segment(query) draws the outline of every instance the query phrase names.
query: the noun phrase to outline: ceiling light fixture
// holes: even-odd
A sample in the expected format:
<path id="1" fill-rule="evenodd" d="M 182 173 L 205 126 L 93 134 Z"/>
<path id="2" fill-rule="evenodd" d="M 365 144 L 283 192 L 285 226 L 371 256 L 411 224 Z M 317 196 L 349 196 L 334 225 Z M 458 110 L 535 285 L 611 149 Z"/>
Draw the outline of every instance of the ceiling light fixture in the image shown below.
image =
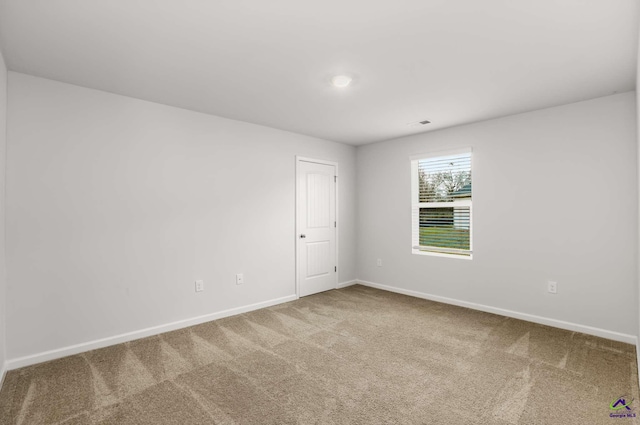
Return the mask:
<path id="1" fill-rule="evenodd" d="M 340 88 L 344 88 L 350 85 L 352 78 L 348 76 L 344 75 L 335 75 L 331 80 L 332 85 L 335 87 Z"/>

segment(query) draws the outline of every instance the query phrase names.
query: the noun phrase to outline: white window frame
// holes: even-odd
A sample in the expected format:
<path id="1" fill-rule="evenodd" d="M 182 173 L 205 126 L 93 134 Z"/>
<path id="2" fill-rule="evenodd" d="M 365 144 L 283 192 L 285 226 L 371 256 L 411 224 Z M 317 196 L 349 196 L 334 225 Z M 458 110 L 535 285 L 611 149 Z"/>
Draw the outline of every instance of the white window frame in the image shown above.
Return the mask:
<path id="1" fill-rule="evenodd" d="M 473 151 L 471 147 L 467 147 L 454 150 L 432 152 L 423 154 L 419 154 L 410 156 L 411 166 L 411 220 L 412 254 L 471 260 L 473 259 L 473 209 L 472 205 L 473 193 L 473 182 L 472 185 L 472 200 L 455 200 L 451 202 L 419 202 L 419 185 L 418 162 L 422 160 L 434 158 L 469 153 L 471 158 L 472 182 L 473 180 Z M 469 207 L 469 249 L 459 253 L 453 253 L 437 252 L 421 249 L 419 247 L 419 209 L 427 207 L 431 208 L 448 207 L 446 208 L 459 207 Z"/>

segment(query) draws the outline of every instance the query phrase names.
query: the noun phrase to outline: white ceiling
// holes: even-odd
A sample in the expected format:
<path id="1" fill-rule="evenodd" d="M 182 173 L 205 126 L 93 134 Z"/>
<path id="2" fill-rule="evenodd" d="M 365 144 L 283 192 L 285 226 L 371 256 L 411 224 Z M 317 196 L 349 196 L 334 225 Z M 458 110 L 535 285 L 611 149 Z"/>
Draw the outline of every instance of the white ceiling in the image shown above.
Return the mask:
<path id="1" fill-rule="evenodd" d="M 346 143 L 358 145 L 425 131 L 632 90 L 635 86 L 639 9 L 636 0 L 161 0 L 0 0 L 0 40 L 7 65 L 11 70 L 111 92 Z M 347 73 L 355 78 L 349 90 L 330 87 L 329 80 L 335 73 Z M 427 126 L 410 125 L 425 118 L 433 122 Z"/>

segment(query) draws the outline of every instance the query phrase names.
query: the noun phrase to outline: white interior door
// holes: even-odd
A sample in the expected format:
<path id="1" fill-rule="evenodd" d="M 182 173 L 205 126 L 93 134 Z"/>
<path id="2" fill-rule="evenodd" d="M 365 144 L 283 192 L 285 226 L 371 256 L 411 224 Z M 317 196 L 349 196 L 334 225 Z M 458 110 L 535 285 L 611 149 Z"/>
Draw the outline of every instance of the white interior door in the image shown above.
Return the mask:
<path id="1" fill-rule="evenodd" d="M 299 297 L 337 288 L 336 239 L 336 166 L 299 160 L 297 171 L 297 188 L 298 192 L 297 203 L 297 235 L 298 241 L 297 245 L 298 283 Z"/>

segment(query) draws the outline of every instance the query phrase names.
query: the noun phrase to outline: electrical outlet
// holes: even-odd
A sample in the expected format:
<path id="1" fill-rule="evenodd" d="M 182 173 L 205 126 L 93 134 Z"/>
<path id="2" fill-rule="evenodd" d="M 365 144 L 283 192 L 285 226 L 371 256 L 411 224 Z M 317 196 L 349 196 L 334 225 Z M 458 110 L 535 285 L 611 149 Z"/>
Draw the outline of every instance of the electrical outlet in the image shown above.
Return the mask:
<path id="1" fill-rule="evenodd" d="M 200 292 L 204 290 L 204 281 L 202 280 L 196 280 L 195 283 L 195 290 L 196 292 Z"/>
<path id="2" fill-rule="evenodd" d="M 377 259 L 377 266 L 380 267 L 382 266 L 382 261 L 381 259 Z"/>
<path id="3" fill-rule="evenodd" d="M 236 285 L 239 285 L 244 283 L 244 278 L 242 273 L 238 273 L 240 274 L 236 274 Z"/>
<path id="4" fill-rule="evenodd" d="M 554 294 L 558 293 L 557 292 L 557 282 L 553 281 L 548 281 L 548 292 Z"/>

